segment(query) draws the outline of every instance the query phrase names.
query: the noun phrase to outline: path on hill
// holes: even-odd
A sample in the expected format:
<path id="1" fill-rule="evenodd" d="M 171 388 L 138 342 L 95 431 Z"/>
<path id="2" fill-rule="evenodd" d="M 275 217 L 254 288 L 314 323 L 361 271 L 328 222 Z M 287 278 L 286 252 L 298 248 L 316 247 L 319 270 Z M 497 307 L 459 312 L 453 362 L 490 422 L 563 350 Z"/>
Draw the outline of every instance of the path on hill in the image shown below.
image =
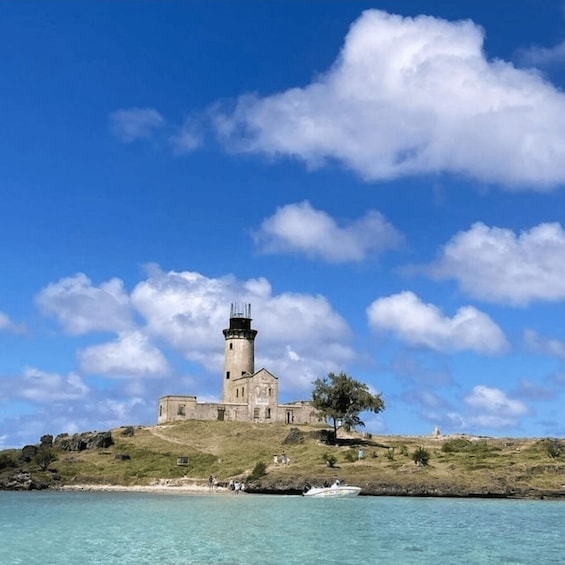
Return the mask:
<path id="1" fill-rule="evenodd" d="M 167 441 L 173 443 L 182 445 L 186 445 L 186 442 L 175 438 L 170 437 L 162 433 L 161 433 L 154 428 L 152 427 L 146 427 L 148 428 L 143 428 L 147 430 L 151 433 L 151 434 L 165 441 Z"/>

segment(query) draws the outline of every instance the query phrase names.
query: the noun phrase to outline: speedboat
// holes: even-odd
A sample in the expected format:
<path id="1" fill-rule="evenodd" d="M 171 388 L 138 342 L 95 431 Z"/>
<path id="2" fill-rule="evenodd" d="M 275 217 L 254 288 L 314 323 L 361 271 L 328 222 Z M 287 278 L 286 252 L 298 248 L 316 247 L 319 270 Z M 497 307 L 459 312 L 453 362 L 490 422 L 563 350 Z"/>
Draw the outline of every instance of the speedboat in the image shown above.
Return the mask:
<path id="1" fill-rule="evenodd" d="M 356 496 L 361 492 L 361 487 L 341 484 L 339 480 L 336 480 L 331 486 L 313 487 L 307 484 L 303 492 L 303 496 L 323 498 L 343 497 L 347 498 Z"/>

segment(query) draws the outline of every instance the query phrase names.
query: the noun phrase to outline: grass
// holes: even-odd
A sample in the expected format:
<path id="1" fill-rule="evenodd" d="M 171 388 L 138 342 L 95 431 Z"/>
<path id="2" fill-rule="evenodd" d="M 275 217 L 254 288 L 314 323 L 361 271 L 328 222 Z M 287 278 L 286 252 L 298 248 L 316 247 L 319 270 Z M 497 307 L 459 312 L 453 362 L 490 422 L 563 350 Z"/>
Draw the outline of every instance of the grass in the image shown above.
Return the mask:
<path id="1" fill-rule="evenodd" d="M 341 434 L 339 446 L 329 446 L 318 441 L 324 425 L 297 426 L 302 433 L 302 443 L 284 444 L 291 428 L 283 424 L 254 424 L 241 422 L 188 421 L 149 427 L 136 427 L 132 437 L 123 436 L 121 429 L 111 430 L 115 444 L 108 449 L 78 452 L 57 451 L 57 460 L 49 467 L 56 470 L 64 483 L 143 485 L 162 479 L 206 481 L 211 474 L 221 481 L 250 476 L 259 463 L 265 463 L 265 474 L 258 479 L 264 484 L 293 485 L 338 478 L 370 489 L 379 485 L 426 489 L 450 488 L 472 493 L 507 492 L 524 490 L 559 491 L 565 482 L 565 455 L 548 454 L 548 441 L 532 439 L 484 438 L 437 438 L 418 436 L 374 436 L 368 439 L 357 433 Z M 412 455 L 420 447 L 430 454 L 427 466 L 415 466 Z M 275 464 L 272 457 L 284 451 L 291 461 L 288 465 Z M 329 454 L 335 457 L 335 468 L 329 468 L 324 459 Z M 179 457 L 188 457 L 188 466 L 176 465 Z M 8 473 L 14 469 L 7 464 L 0 475 Z M 2 452 L 5 459 L 16 455 L 12 452 Z M 358 449 L 363 449 L 363 459 L 358 459 Z M 127 455 L 130 459 L 120 460 L 118 455 Z M 31 471 L 37 471 L 32 464 L 27 464 Z"/>

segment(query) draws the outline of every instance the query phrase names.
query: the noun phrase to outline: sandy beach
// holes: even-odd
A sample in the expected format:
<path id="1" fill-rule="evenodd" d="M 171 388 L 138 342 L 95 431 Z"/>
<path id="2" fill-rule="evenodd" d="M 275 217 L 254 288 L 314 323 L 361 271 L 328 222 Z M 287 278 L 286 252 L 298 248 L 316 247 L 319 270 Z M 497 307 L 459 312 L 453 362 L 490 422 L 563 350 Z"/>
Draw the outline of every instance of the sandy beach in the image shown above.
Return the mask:
<path id="1" fill-rule="evenodd" d="M 243 491 L 236 492 L 223 486 L 218 485 L 210 487 L 207 482 L 202 481 L 180 480 L 160 480 L 148 485 L 125 485 L 103 484 L 69 484 L 63 485 L 57 490 L 66 491 L 91 491 L 114 492 L 142 492 L 153 493 L 181 494 L 222 495 L 232 495 L 242 493 Z"/>

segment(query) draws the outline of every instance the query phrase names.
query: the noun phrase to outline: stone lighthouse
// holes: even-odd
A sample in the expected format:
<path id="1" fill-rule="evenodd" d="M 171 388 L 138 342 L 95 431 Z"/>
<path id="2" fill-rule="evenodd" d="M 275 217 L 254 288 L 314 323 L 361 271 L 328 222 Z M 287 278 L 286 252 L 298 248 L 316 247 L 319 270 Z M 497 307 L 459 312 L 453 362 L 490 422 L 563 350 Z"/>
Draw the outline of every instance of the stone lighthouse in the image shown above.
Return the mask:
<path id="1" fill-rule="evenodd" d="M 250 377 L 255 373 L 254 362 L 254 341 L 258 331 L 251 328 L 251 304 L 244 304 L 241 308 L 236 304 L 232 304 L 230 310 L 229 328 L 222 330 L 225 338 L 224 359 L 223 388 L 222 403 L 243 403 L 247 401 L 249 394 L 249 387 L 237 386 L 235 382 L 245 376 Z"/>

